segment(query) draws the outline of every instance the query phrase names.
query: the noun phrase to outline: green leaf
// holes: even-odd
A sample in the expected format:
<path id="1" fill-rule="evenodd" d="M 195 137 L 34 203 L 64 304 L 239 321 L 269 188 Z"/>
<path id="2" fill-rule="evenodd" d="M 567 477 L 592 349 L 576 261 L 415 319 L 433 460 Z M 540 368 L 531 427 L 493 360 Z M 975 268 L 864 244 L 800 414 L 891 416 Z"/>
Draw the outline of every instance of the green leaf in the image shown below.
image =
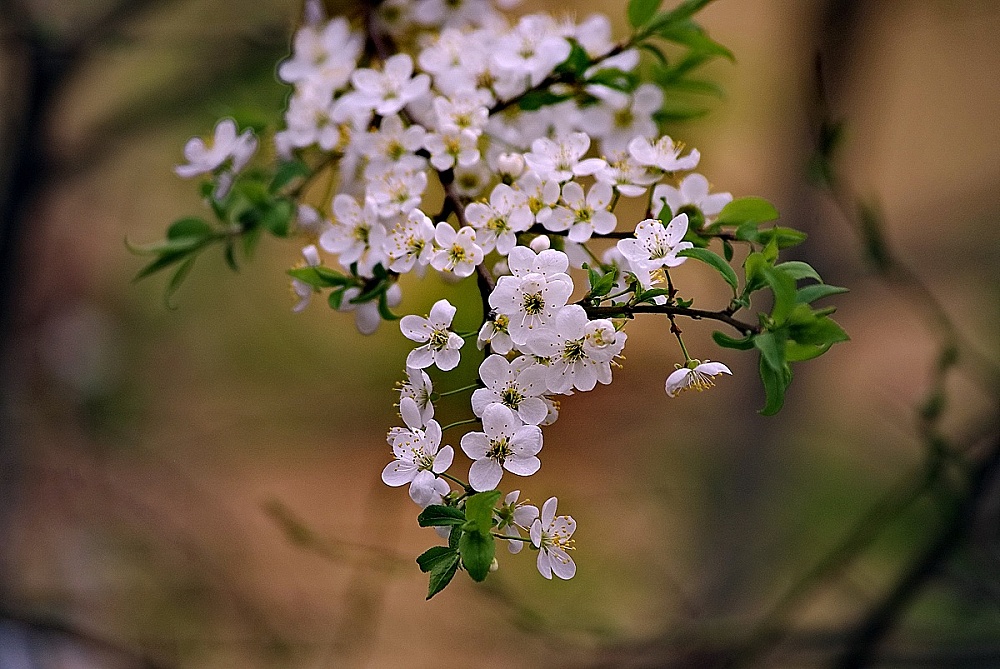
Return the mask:
<path id="1" fill-rule="evenodd" d="M 782 370 L 786 365 L 784 351 L 785 345 L 785 341 L 784 337 L 779 337 L 773 332 L 763 332 L 753 337 L 753 344 L 761 353 L 762 358 L 772 370 Z"/>
<path id="2" fill-rule="evenodd" d="M 809 304 L 819 299 L 833 295 L 849 292 L 847 288 L 823 284 L 814 284 L 798 289 L 796 296 L 796 300 L 800 303 Z"/>
<path id="3" fill-rule="evenodd" d="M 780 270 L 776 267 L 767 266 L 762 269 L 764 277 L 774 294 L 774 301 L 770 318 L 778 325 L 784 324 L 796 303 L 796 286 L 795 281 L 790 274 Z"/>
<path id="4" fill-rule="evenodd" d="M 572 75 L 577 79 L 581 78 L 586 70 L 591 64 L 588 54 L 576 40 L 570 38 L 571 51 L 566 60 L 559 64 L 556 68 L 556 73 L 567 73 Z"/>
<path id="5" fill-rule="evenodd" d="M 789 328 L 789 338 L 801 344 L 818 345 L 828 345 L 849 340 L 850 338 L 839 324 L 826 316 L 822 316 L 802 325 L 793 326 Z"/>
<path id="6" fill-rule="evenodd" d="M 493 526 L 493 514 L 494 508 L 502 493 L 497 490 L 483 492 L 477 493 L 467 498 L 465 509 L 465 517 L 474 523 L 478 531 L 483 534 L 488 534 L 491 530 Z"/>
<path id="7" fill-rule="evenodd" d="M 764 269 L 770 266 L 762 253 L 755 252 L 748 255 L 744 262 L 744 271 L 746 282 L 744 289 L 744 294 L 748 294 L 760 289 L 766 284 L 766 279 L 764 275 Z"/>
<path id="8" fill-rule="evenodd" d="M 809 360 L 819 356 L 826 352 L 832 345 L 832 343 L 820 346 L 802 344 L 792 341 L 786 342 L 786 358 L 788 362 L 799 362 Z"/>
<path id="9" fill-rule="evenodd" d="M 295 208 L 291 200 L 281 199 L 276 201 L 266 212 L 263 217 L 262 223 L 271 233 L 277 237 L 287 237 L 291 226 L 291 221 L 295 212 Z"/>
<path id="10" fill-rule="evenodd" d="M 666 102 L 658 111 L 654 112 L 652 116 L 655 122 L 661 125 L 663 124 L 687 121 L 703 117 L 711 111 L 703 107 L 677 101 Z"/>
<path id="11" fill-rule="evenodd" d="M 430 505 L 421 512 L 418 517 L 418 523 L 420 527 L 459 525 L 463 524 L 466 520 L 465 514 L 459 508 L 443 505 Z"/>
<path id="12" fill-rule="evenodd" d="M 697 53 L 723 57 L 735 63 L 735 56 L 729 49 L 709 37 L 701 27 L 691 21 L 686 21 L 663 26 L 655 31 L 656 35 L 668 41 L 685 46 Z"/>
<path id="13" fill-rule="evenodd" d="M 677 256 L 694 258 L 712 267 L 717 270 L 731 287 L 735 296 L 738 289 L 738 279 L 736 274 L 732 267 L 721 257 L 712 251 L 707 249 L 697 248 L 692 248 L 679 251 Z"/>
<path id="14" fill-rule="evenodd" d="M 457 571 L 459 564 L 459 557 L 457 553 L 447 561 L 443 561 L 436 566 L 431 572 L 429 581 L 428 592 L 426 599 L 428 600 L 446 587 L 450 582 Z"/>
<path id="15" fill-rule="evenodd" d="M 340 311 L 343 299 L 345 292 L 345 288 L 342 287 L 332 291 L 328 296 L 328 303 L 331 309 Z"/>
<path id="16" fill-rule="evenodd" d="M 487 577 L 495 552 L 495 539 L 490 533 L 470 532 L 464 532 L 459 541 L 459 550 L 463 564 L 473 580 L 481 582 Z"/>
<path id="17" fill-rule="evenodd" d="M 308 176 L 311 172 L 310 167 L 300 160 L 293 160 L 293 161 L 282 163 L 278 168 L 274 176 L 271 181 L 269 188 L 271 192 L 278 192 L 294 180 Z"/>
<path id="18" fill-rule="evenodd" d="M 542 90 L 538 91 L 530 91 L 520 98 L 518 104 L 521 110 L 528 111 L 536 111 L 545 106 L 553 105 L 566 100 L 573 96 L 569 94 L 557 94 L 547 90 Z"/>
<path id="19" fill-rule="evenodd" d="M 809 278 L 813 279 L 818 282 L 822 283 L 821 277 L 812 266 L 807 263 L 799 261 L 788 261 L 775 266 L 775 269 L 780 270 L 792 276 L 793 279 L 797 281 Z"/>
<path id="20" fill-rule="evenodd" d="M 601 85 L 617 90 L 625 92 L 633 92 L 638 85 L 639 77 L 634 73 L 628 72 L 615 68 L 609 68 L 596 71 L 587 81 L 587 83 Z"/>
<path id="21" fill-rule="evenodd" d="M 677 79 L 667 83 L 661 83 L 661 87 L 667 90 L 678 92 L 712 96 L 720 98 L 725 98 L 725 93 L 721 87 L 712 82 L 702 80 L 690 79 Z"/>
<path id="22" fill-rule="evenodd" d="M 383 280 L 375 283 L 366 290 L 350 300 L 350 304 L 359 304 L 372 301 L 385 293 L 391 285 L 388 281 Z"/>
<path id="23" fill-rule="evenodd" d="M 289 269 L 287 272 L 290 276 L 310 285 L 317 288 L 344 286 L 351 282 L 350 278 L 331 269 L 323 266 L 307 266 Z"/>
<path id="24" fill-rule="evenodd" d="M 736 339 L 716 330 L 712 335 L 713 340 L 721 347 L 739 350 L 749 350 L 754 348 L 754 344 L 753 335 L 748 335 L 741 339 Z"/>
<path id="25" fill-rule="evenodd" d="M 747 224 L 758 224 L 779 218 L 779 213 L 775 207 L 765 199 L 757 197 L 742 197 L 729 202 L 722 210 L 716 220 L 717 224 L 741 226 Z"/>
<path id="26" fill-rule="evenodd" d="M 723 239 L 722 242 L 724 257 L 727 262 L 731 262 L 734 256 L 734 250 L 733 246 L 727 239 Z"/>
<path id="27" fill-rule="evenodd" d="M 393 314 L 388 304 L 386 293 L 382 293 L 379 297 L 377 303 L 379 313 L 382 319 L 388 321 L 393 321 L 398 320 L 402 317 Z"/>
<path id="28" fill-rule="evenodd" d="M 172 276 L 166 288 L 164 296 L 164 303 L 169 308 L 173 308 L 171 299 L 192 269 L 197 256 L 191 255 L 179 266 Z"/>
<path id="29" fill-rule="evenodd" d="M 593 286 L 590 292 L 591 297 L 600 297 L 608 294 L 614 286 L 617 278 L 617 269 L 613 269 L 602 276 L 601 276 Z"/>
<path id="30" fill-rule="evenodd" d="M 168 227 L 167 234 L 167 240 L 194 239 L 202 240 L 213 235 L 213 229 L 204 219 L 197 217 L 186 217 L 177 220 Z"/>
<path id="31" fill-rule="evenodd" d="M 630 0 L 627 7 L 627 17 L 630 25 L 634 28 L 640 28 L 650 21 L 655 15 L 660 5 L 662 0 Z"/>
<path id="32" fill-rule="evenodd" d="M 427 573 L 433 569 L 438 565 L 449 561 L 458 557 L 458 550 L 447 546 L 433 546 L 415 559 L 422 573 Z"/>
<path id="33" fill-rule="evenodd" d="M 712 1 L 713 0 L 685 0 L 673 9 L 659 14 L 650 26 L 651 29 L 658 30 L 663 27 L 668 26 L 686 21 Z"/>
<path id="34" fill-rule="evenodd" d="M 771 368 L 762 354 L 759 366 L 760 375 L 765 389 L 766 397 L 765 407 L 759 413 L 766 416 L 774 415 L 783 407 L 785 392 L 792 379 L 792 373 L 787 364 L 778 369 Z"/>
<path id="35" fill-rule="evenodd" d="M 807 239 L 808 235 L 801 231 L 785 227 L 776 226 L 769 229 L 763 229 L 758 231 L 758 242 L 766 244 L 774 240 L 779 249 L 789 248 L 799 245 Z"/>
<path id="36" fill-rule="evenodd" d="M 662 296 L 669 296 L 671 291 L 666 288 L 653 288 L 641 292 L 637 298 L 637 302 L 645 302 L 652 301 L 654 298 Z"/>
<path id="37" fill-rule="evenodd" d="M 190 250 L 178 251 L 164 254 L 149 263 L 140 270 L 133 278 L 133 282 L 136 282 L 168 267 L 182 260 L 190 255 Z"/>

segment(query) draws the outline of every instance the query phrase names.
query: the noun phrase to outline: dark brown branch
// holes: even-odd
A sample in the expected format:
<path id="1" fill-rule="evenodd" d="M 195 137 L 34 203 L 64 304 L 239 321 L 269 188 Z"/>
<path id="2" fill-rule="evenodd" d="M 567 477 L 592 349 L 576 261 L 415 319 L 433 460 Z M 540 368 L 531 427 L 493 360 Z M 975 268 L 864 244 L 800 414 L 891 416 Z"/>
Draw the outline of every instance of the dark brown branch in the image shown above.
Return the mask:
<path id="1" fill-rule="evenodd" d="M 683 316 L 698 320 L 706 319 L 719 321 L 728 325 L 745 335 L 757 334 L 761 332 L 761 328 L 736 319 L 726 310 L 714 311 L 669 305 L 649 305 L 645 304 L 635 305 L 590 306 L 581 303 L 590 318 L 632 318 L 637 314 L 643 313 L 660 314 L 671 316 Z"/>

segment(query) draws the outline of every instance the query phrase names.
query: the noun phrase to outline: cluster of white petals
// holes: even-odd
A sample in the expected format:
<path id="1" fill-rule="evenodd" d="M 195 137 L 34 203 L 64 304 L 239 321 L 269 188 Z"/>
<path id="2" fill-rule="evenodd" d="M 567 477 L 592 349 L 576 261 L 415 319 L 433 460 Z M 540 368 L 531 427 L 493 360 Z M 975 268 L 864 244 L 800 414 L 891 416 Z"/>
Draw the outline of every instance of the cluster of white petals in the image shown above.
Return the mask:
<path id="1" fill-rule="evenodd" d="M 550 77 L 575 49 L 591 59 L 586 74 L 635 72 L 639 50 L 615 46 L 607 17 L 593 15 L 578 23 L 530 13 L 512 23 L 501 14 L 514 0 L 388 0 L 379 4 L 372 24 L 387 37 L 417 46 L 381 59 L 365 53 L 365 34 L 343 18 L 325 19 L 320 3 L 310 0 L 290 56 L 278 68 L 279 79 L 293 86 L 282 128 L 274 137 L 274 153 L 290 161 L 324 155 L 325 203 L 299 207 L 297 230 L 308 242 L 302 249 L 305 268 L 327 269 L 320 250 L 341 266 L 345 282 L 330 305 L 354 313 L 359 331 L 371 334 L 402 299 L 401 276 L 433 271 L 452 282 L 477 275 L 485 309 L 478 331 L 458 334 L 452 328 L 458 309 L 446 299 L 436 301 L 427 316 L 405 315 L 398 322 L 402 335 L 416 344 L 406 358 L 406 380 L 399 385 L 402 427 L 392 427 L 387 438 L 394 457 L 381 474 L 388 486 L 409 485 L 410 498 L 423 507 L 456 499 L 448 482 L 455 449 L 442 443 L 444 429 L 434 420 L 436 395 L 430 374 L 458 369 L 466 338 L 476 336 L 477 348 L 486 350 L 469 407 L 476 423 L 458 442 L 471 463 L 465 493 L 494 490 L 506 472 L 526 478 L 541 468 L 542 428 L 559 418 L 558 397 L 609 385 L 626 343 L 625 320 L 588 317 L 587 301 L 572 302 L 575 284 L 570 272 L 597 258 L 586 244 L 619 231 L 618 199 L 648 197 L 647 219 L 622 225 L 635 233 L 607 245 L 601 272 L 616 271 L 616 283 L 606 303 L 623 305 L 632 287 L 655 288 L 666 270 L 683 264 L 690 219 L 708 226 L 733 196 L 711 192 L 705 176 L 677 174 L 696 169 L 701 155 L 660 133 L 656 115 L 665 102 L 662 89 L 650 84 L 621 88 L 592 82 L 558 103 L 519 110 L 518 98 Z M 576 523 L 571 516 L 556 516 L 556 497 L 537 508 L 520 501 L 514 490 L 495 511 L 498 530 L 516 553 L 526 544 L 538 551 L 537 568 L 544 577 L 572 578 L 577 568 L 570 555 Z M 216 197 L 223 197 L 258 146 L 251 130 L 238 135 L 236 123 L 226 118 L 217 124 L 213 140 L 190 139 L 176 173 L 186 177 L 210 173 L 217 179 Z M 667 395 L 712 386 L 712 376 L 731 372 L 724 364 L 687 362 L 666 379 Z M 294 311 L 303 311 L 319 288 L 296 277 Z"/>

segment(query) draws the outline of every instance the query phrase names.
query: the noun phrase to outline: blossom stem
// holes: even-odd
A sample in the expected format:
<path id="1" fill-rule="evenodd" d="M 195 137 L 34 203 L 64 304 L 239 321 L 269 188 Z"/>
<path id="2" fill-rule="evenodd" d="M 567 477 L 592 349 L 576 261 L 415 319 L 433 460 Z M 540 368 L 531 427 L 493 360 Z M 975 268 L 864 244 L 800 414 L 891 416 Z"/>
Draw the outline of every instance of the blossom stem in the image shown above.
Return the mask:
<path id="1" fill-rule="evenodd" d="M 528 538 L 517 536 L 509 536 L 494 532 L 490 534 L 496 538 L 508 540 L 519 541 L 529 543 L 533 542 Z"/>
<path id="2" fill-rule="evenodd" d="M 482 386 L 478 383 L 474 383 L 472 384 L 455 389 L 443 392 L 437 393 L 439 397 L 443 397 L 456 394 L 463 392 L 480 388 Z"/>
<path id="3" fill-rule="evenodd" d="M 443 432 L 451 428 L 473 423 L 477 423 L 481 420 L 478 417 L 469 419 L 458 421 L 451 423 L 441 428 Z"/>

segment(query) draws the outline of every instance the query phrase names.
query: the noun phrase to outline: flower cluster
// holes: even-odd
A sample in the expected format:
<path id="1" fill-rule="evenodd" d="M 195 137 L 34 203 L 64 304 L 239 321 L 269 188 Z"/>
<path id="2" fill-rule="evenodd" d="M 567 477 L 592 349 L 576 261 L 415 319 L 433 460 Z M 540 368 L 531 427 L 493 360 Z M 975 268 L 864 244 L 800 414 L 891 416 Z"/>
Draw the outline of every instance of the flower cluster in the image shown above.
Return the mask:
<path id="1" fill-rule="evenodd" d="M 240 175 L 256 148 L 257 138 L 228 118 L 219 123 L 210 146 L 197 137 L 184 149 L 189 163 L 176 168 L 181 176 L 212 174 L 215 188 L 205 192 L 218 216 L 230 225 L 222 234 L 187 219 L 172 227 L 166 253 L 194 254 L 210 242 L 223 240 L 232 261 L 232 230 L 249 235 L 262 226 L 277 236 L 303 238 L 302 265 L 290 271 L 298 312 L 323 290 L 334 310 L 354 311 L 358 330 L 372 334 L 403 300 L 400 277 L 435 272 L 449 281 L 475 281 L 484 307 L 474 330 L 456 333 L 457 307 L 439 299 L 425 316 L 407 314 L 398 321 L 402 335 L 416 344 L 406 358 L 406 380 L 400 384 L 400 425 L 387 432 L 392 458 L 381 474 L 386 485 L 408 486 L 422 525 L 437 527 L 449 544 L 426 551 L 417 562 L 431 574 L 430 597 L 446 585 L 460 566 L 478 581 L 495 567 L 493 541 L 506 540 L 514 554 L 526 545 L 537 551 L 537 568 L 544 577 L 572 578 L 574 518 L 556 515 L 555 496 L 538 508 L 498 490 L 506 474 L 528 478 L 542 468 L 543 429 L 559 418 L 559 397 L 610 384 L 626 343 L 625 327 L 638 312 L 665 314 L 684 360 L 666 380 L 666 395 L 713 386 L 712 376 L 731 372 L 725 364 L 696 360 L 688 354 L 676 317 L 713 318 L 737 329 L 744 339 L 716 336 L 723 347 L 760 350 L 770 410 L 791 379 L 788 362 L 823 353 L 836 338 L 825 311 L 814 311 L 808 304 L 832 291 L 796 289 L 796 280 L 820 277 L 805 263 L 775 264 L 779 249 L 801 241 L 788 229 L 758 229 L 778 215 L 766 201 L 715 192 L 697 169 L 701 155 L 663 133 L 662 114 L 670 79 L 644 84 L 639 46 L 659 54 L 650 39 L 673 28 L 672 17 L 645 2 L 629 13 L 636 32 L 622 43 L 612 40 L 610 19 L 596 14 L 578 22 L 532 13 L 511 21 L 501 13 L 511 2 L 421 0 L 366 3 L 358 20 L 325 17 L 319 2 L 309 0 L 289 58 L 279 64 L 278 77 L 293 88 L 281 127 L 273 136 L 273 149 L 283 162 L 265 188 Z M 720 311 L 697 310 L 681 297 L 670 273 L 692 257 L 716 269 L 733 289 L 732 303 Z M 461 373 L 462 352 L 471 337 L 483 355 L 474 384 L 437 393 L 430 373 Z M 734 318 L 755 290 L 774 291 L 774 308 L 756 326 Z M 442 427 L 435 419 L 435 403 L 468 391 L 468 419 Z M 743 289 L 729 264 L 734 240 L 748 244 Z M 617 207 L 622 198 L 644 198 L 646 215 L 623 221 Z M 457 449 L 470 459 L 466 481 L 451 472 Z M 726 259 L 707 249 L 714 241 L 722 241 Z M 464 425 L 465 433 L 448 445 L 446 435 Z M 693 51 L 692 64 L 709 57 Z"/>

